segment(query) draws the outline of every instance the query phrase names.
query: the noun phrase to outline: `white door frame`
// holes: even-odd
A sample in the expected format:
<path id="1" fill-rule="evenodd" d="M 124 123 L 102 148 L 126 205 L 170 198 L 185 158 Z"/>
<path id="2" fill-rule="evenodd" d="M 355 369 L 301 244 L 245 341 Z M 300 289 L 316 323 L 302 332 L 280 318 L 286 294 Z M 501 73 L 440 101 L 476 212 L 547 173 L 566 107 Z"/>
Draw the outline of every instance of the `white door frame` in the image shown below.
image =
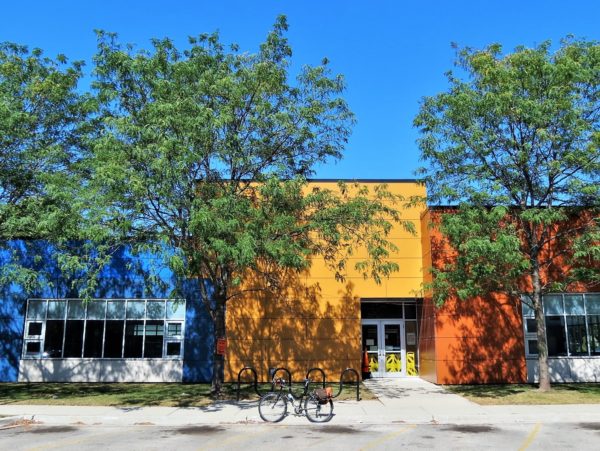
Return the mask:
<path id="1" fill-rule="evenodd" d="M 404 319 L 363 319 L 361 325 L 361 330 L 363 325 L 377 325 L 377 342 L 372 347 L 377 348 L 371 351 L 367 349 L 369 359 L 370 363 L 376 359 L 378 371 L 371 371 L 371 376 L 375 378 L 393 378 L 406 377 L 406 352 Z M 395 349 L 385 343 L 385 330 L 386 326 L 392 326 L 399 325 L 400 343 L 400 349 Z M 386 362 L 391 355 L 397 355 L 400 354 L 400 371 L 386 371 Z"/>

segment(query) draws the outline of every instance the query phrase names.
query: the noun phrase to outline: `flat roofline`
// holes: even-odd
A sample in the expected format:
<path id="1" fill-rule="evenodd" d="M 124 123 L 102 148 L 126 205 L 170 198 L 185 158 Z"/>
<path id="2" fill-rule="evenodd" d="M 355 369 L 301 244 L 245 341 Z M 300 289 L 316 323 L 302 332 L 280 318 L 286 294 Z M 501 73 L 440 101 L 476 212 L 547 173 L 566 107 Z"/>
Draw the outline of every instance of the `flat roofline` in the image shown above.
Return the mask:
<path id="1" fill-rule="evenodd" d="M 368 179 L 358 178 L 354 179 L 350 178 L 342 178 L 338 179 L 334 178 L 326 178 L 328 179 L 320 178 L 310 178 L 306 180 L 309 182 L 336 182 L 340 181 L 345 182 L 373 183 L 420 183 L 419 179 L 393 179 L 385 178 L 387 179 L 367 178 Z"/>

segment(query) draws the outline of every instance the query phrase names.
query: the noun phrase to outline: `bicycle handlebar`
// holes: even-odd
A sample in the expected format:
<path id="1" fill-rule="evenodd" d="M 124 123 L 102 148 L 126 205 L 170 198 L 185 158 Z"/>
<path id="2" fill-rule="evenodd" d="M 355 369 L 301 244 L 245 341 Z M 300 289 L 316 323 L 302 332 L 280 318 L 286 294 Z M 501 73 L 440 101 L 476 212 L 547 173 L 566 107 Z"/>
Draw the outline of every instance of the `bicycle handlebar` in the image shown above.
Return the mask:
<path id="1" fill-rule="evenodd" d="M 273 384 L 276 385 L 280 385 L 281 387 L 285 387 L 286 383 L 286 380 L 282 378 L 273 378 Z M 304 386 L 305 388 L 308 387 L 311 381 L 311 379 L 305 378 L 304 381 Z"/>

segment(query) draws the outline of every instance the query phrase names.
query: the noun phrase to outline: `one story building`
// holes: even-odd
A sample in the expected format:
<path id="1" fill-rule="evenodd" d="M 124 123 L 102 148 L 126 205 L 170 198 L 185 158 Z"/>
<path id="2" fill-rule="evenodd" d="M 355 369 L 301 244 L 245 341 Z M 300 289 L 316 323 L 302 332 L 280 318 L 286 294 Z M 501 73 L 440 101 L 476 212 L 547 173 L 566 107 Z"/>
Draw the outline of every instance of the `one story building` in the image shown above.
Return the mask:
<path id="1" fill-rule="evenodd" d="M 423 292 L 423 283 L 429 276 L 429 269 L 447 259 L 438 229 L 430 226 L 442 212 L 422 204 L 401 208 L 402 219 L 414 223 L 415 233 L 396 225 L 389 237 L 399 249 L 391 258 L 401 269 L 380 284 L 365 279 L 349 265 L 348 275 L 342 282 L 317 258 L 305 274 L 289 276 L 277 296 L 254 290 L 227 303 L 227 345 L 225 349 L 225 381 L 234 381 L 242 367 L 255 367 L 260 381 L 268 380 L 271 368 L 286 367 L 296 379 L 301 379 L 309 368 L 323 368 L 329 380 L 337 380 L 344 369 L 355 368 L 360 375 L 365 350 L 372 377 L 420 377 L 439 384 L 534 382 L 537 377 L 536 333 L 532 313 L 520 300 L 501 295 L 465 301 L 450 301 L 438 309 Z M 54 274 L 55 283 L 33 296 L 27 296 L 16 286 L 4 287 L 0 295 L 0 381 L 45 382 L 124 381 L 203 382 L 211 379 L 212 359 L 216 344 L 212 342 L 211 324 L 193 281 L 178 281 L 164 268 L 155 275 L 153 284 L 143 275 L 153 267 L 151 256 L 135 257 L 122 250 L 105 270 L 93 300 L 86 303 L 76 297 L 57 269 L 44 268 Z M 550 354 L 551 379 L 556 382 L 576 381 L 597 382 L 600 378 L 600 293 L 555 293 L 544 298 Z M 360 180 L 367 185 L 386 183 L 390 191 L 406 198 L 425 195 L 424 187 L 413 180 Z M 312 181 L 319 186 L 334 187 L 335 181 Z"/>

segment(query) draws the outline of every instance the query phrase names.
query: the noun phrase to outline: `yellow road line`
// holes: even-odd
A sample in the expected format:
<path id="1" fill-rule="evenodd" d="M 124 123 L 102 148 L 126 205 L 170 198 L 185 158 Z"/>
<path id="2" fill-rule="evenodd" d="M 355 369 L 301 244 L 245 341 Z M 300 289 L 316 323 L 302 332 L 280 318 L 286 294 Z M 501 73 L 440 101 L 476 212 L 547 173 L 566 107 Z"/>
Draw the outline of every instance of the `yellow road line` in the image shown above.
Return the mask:
<path id="1" fill-rule="evenodd" d="M 363 451 L 375 448 L 383 443 L 392 439 L 408 431 L 416 428 L 416 425 L 409 425 L 399 430 L 385 435 L 377 439 L 366 444 L 364 447 L 360 448 Z"/>
<path id="2" fill-rule="evenodd" d="M 526 439 L 522 445 L 519 449 L 519 451 L 524 451 L 530 446 L 541 429 L 542 423 L 537 423 L 529 434 Z"/>

